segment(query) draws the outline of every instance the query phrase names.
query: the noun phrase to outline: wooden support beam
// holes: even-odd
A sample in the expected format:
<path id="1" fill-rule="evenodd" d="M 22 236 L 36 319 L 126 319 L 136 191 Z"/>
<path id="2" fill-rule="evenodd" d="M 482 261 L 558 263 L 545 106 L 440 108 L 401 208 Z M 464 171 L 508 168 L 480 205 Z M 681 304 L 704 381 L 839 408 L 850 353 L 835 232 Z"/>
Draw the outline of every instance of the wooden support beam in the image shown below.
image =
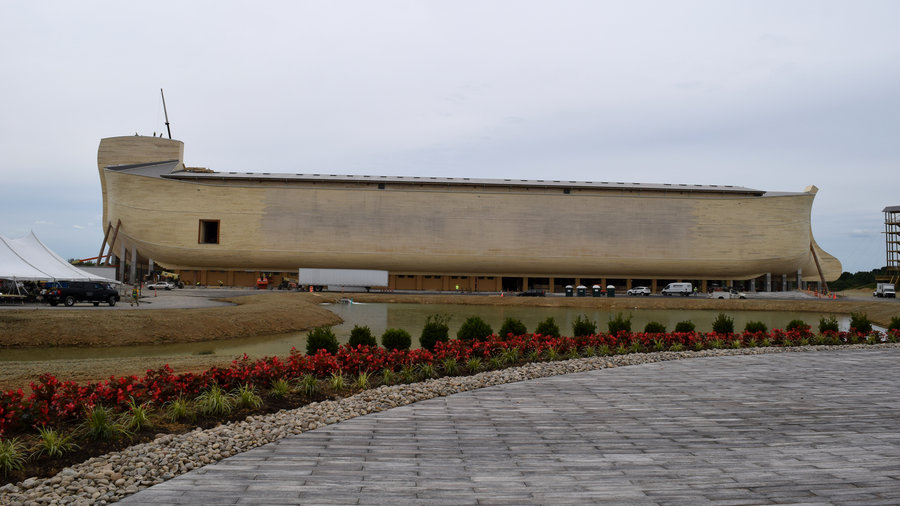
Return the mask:
<path id="1" fill-rule="evenodd" d="M 105 258 L 104 263 L 109 264 L 109 258 L 112 254 L 113 248 L 114 247 L 118 232 L 121 225 L 121 220 L 118 220 L 111 240 L 109 243 L 109 252 L 106 259 Z M 100 264 L 98 258 L 98 266 Z M 122 260 L 124 263 L 124 258 Z"/>
<path id="2" fill-rule="evenodd" d="M 103 259 L 103 253 L 106 248 L 107 244 L 106 242 L 109 237 L 109 234 L 112 228 L 112 224 L 108 223 L 103 239 L 101 243 L 101 248 L 99 253 L 97 257 L 97 265 L 100 266 Z M 110 248 L 111 250 L 111 245 Z"/>

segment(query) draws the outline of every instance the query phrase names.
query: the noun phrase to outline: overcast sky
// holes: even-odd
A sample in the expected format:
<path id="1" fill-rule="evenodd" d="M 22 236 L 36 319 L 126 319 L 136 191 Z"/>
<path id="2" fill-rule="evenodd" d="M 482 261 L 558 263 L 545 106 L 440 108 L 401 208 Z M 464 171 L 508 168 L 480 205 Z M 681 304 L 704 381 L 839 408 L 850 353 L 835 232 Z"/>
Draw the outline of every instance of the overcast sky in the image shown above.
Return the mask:
<path id="1" fill-rule="evenodd" d="M 822 248 L 841 259 L 845 271 L 867 270 L 885 265 L 883 207 L 900 204 L 900 1 L 457 1 L 219 2 L 3 2 L 0 6 L 0 104 L 1 236 L 20 237 L 32 230 L 62 257 L 83 258 L 97 255 L 103 235 L 96 150 L 101 137 L 165 132 L 159 89 L 164 87 L 173 137 L 185 142 L 185 163 L 225 171 L 445 176 L 740 185 L 768 191 L 801 191 L 811 183 L 821 188 L 812 210 L 813 233 Z"/>

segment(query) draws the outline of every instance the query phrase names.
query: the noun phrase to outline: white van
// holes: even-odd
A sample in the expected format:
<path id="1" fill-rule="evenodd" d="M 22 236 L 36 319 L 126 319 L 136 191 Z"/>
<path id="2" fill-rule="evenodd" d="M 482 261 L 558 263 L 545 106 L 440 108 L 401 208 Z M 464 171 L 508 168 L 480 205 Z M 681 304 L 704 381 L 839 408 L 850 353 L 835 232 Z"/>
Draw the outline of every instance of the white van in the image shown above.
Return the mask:
<path id="1" fill-rule="evenodd" d="M 660 293 L 666 296 L 670 296 L 674 294 L 679 294 L 683 296 L 690 296 L 693 292 L 693 287 L 691 283 L 687 282 L 678 282 L 674 283 L 670 283 L 663 288 Z"/>

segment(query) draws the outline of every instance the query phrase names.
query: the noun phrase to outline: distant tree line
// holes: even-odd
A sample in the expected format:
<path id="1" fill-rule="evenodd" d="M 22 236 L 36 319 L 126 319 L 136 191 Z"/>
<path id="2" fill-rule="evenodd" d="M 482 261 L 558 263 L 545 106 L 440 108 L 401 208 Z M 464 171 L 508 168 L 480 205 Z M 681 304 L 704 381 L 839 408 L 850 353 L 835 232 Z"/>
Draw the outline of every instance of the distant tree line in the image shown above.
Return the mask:
<path id="1" fill-rule="evenodd" d="M 874 269 L 870 271 L 860 271 L 852 274 L 849 272 L 843 272 L 838 280 L 829 283 L 829 288 L 834 291 L 840 291 L 848 289 L 861 288 L 870 288 L 874 289 L 876 281 L 876 277 L 891 275 L 887 267 L 882 268 Z"/>

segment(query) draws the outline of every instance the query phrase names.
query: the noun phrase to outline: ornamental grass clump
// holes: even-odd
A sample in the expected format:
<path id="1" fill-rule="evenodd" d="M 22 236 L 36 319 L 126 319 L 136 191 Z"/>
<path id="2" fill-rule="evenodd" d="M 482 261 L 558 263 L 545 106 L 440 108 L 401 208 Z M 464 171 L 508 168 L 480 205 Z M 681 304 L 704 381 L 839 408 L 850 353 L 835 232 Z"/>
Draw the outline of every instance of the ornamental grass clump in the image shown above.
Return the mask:
<path id="1" fill-rule="evenodd" d="M 499 336 L 505 338 L 512 335 L 513 337 L 520 336 L 527 334 L 527 328 L 522 321 L 511 317 L 507 317 L 504 321 L 499 331 Z"/>
<path id="2" fill-rule="evenodd" d="M 298 387 L 300 392 L 308 397 L 311 397 L 319 392 L 319 381 L 314 375 L 310 374 L 305 374 L 301 376 L 298 382 Z"/>
<path id="3" fill-rule="evenodd" d="M 292 389 L 289 381 L 283 378 L 279 378 L 271 382 L 269 392 L 269 396 L 275 399 L 284 399 L 290 394 Z M 239 400 L 239 404 L 244 405 L 258 401 L 260 406 L 262 404 L 262 400 L 251 386 L 250 392 L 238 390 L 238 398 L 240 399 L 243 395 L 247 400 Z"/>
<path id="4" fill-rule="evenodd" d="M 201 393 L 196 399 L 197 406 L 201 414 L 208 416 L 222 416 L 230 414 L 233 409 L 233 404 L 231 396 L 216 384 L 212 384 L 209 388 Z"/>
<path id="5" fill-rule="evenodd" d="M 112 409 L 98 405 L 88 409 L 85 420 L 81 427 L 88 438 L 92 440 L 109 440 L 118 439 L 119 437 L 132 435 L 127 429 L 115 416 Z"/>
<path id="6" fill-rule="evenodd" d="M 357 388 L 362 389 L 368 389 L 371 384 L 370 379 L 372 374 L 368 371 L 359 371 L 359 372 L 354 383 Z"/>
<path id="7" fill-rule="evenodd" d="M 257 393 L 255 387 L 249 384 L 240 384 L 234 393 L 234 397 L 236 401 L 237 406 L 242 408 L 253 409 L 259 408 L 263 404 L 263 400 Z M 288 393 L 290 389 L 289 384 L 284 379 L 278 379 L 272 382 L 272 390 L 275 390 L 275 383 L 282 382 L 288 386 Z"/>
<path id="8" fill-rule="evenodd" d="M 712 331 L 718 334 L 730 334 L 734 333 L 734 322 L 733 318 L 723 313 L 718 313 L 712 325 Z"/>
<path id="9" fill-rule="evenodd" d="M 464 341 L 483 341 L 493 334 L 493 328 L 478 316 L 471 316 L 463 323 L 457 333 L 457 339 Z"/>
<path id="10" fill-rule="evenodd" d="M 457 375 L 459 371 L 459 367 L 457 359 L 453 357 L 446 357 L 441 362 L 441 367 L 445 375 L 452 376 Z"/>
<path id="11" fill-rule="evenodd" d="M 560 336 L 560 330 L 553 317 L 549 317 L 544 320 L 540 322 L 537 326 L 535 330 L 535 334 L 539 334 L 543 336 L 558 337 Z"/>
<path id="12" fill-rule="evenodd" d="M 426 321 L 419 339 L 420 343 L 420 347 L 433 352 L 437 342 L 445 342 L 449 341 L 449 322 L 451 318 L 449 314 L 433 314 L 426 317 Z"/>
<path id="13" fill-rule="evenodd" d="M 165 404 L 166 415 L 170 421 L 175 422 L 182 420 L 188 420 L 193 419 L 195 414 L 188 400 L 182 396 L 180 396 Z"/>
<path id="14" fill-rule="evenodd" d="M 427 363 L 421 363 L 418 367 L 419 371 L 418 372 L 419 377 L 423 379 L 427 379 L 436 378 L 437 374 L 433 364 L 425 362 Z"/>
<path id="15" fill-rule="evenodd" d="M 345 386 L 345 378 L 342 373 L 343 372 L 339 370 L 331 373 L 329 380 L 329 384 L 332 390 L 336 392 L 339 392 L 343 390 Z"/>
<path id="16" fill-rule="evenodd" d="M 0 471 L 4 476 L 13 471 L 21 470 L 24 467 L 26 459 L 24 452 L 24 447 L 18 438 L 13 438 L 9 439 L 0 439 Z"/>
<path id="17" fill-rule="evenodd" d="M 355 348 L 358 346 L 363 345 L 373 347 L 377 346 L 377 342 L 376 337 L 372 336 L 370 328 L 367 326 L 363 326 L 355 325 L 351 331 L 348 343 Z"/>
<path id="18" fill-rule="evenodd" d="M 152 422 L 151 422 L 148 410 L 148 404 L 145 403 L 138 405 L 133 397 L 128 404 L 128 412 L 125 416 L 125 428 L 131 431 L 138 432 L 146 428 L 152 427 Z"/>
<path id="19" fill-rule="evenodd" d="M 480 358 L 472 357 L 466 361 L 466 368 L 468 372 L 473 373 L 478 372 L 481 367 L 482 362 Z"/>
<path id="20" fill-rule="evenodd" d="M 619 311 L 614 318 L 610 318 L 607 323 L 609 334 L 614 335 L 618 335 L 620 332 L 631 333 L 631 316 L 626 317 Z"/>
<path id="21" fill-rule="evenodd" d="M 514 364 L 519 362 L 521 358 L 521 353 L 519 347 L 511 347 L 502 351 L 501 355 L 503 359 L 506 364 Z"/>
<path id="22" fill-rule="evenodd" d="M 389 328 L 382 334 L 381 339 L 382 345 L 385 349 L 392 350 L 408 350 L 411 345 L 411 337 L 409 333 L 403 329 Z"/>
<path id="23" fill-rule="evenodd" d="M 559 360 L 560 356 L 557 347 L 551 346 L 545 350 L 544 354 L 547 361 L 554 361 Z"/>
<path id="24" fill-rule="evenodd" d="M 417 369 L 415 365 L 411 364 L 404 364 L 401 368 L 400 372 L 400 376 L 405 383 L 411 383 L 416 382 L 418 378 Z"/>
<path id="25" fill-rule="evenodd" d="M 307 355 L 315 355 L 318 351 L 323 349 L 333 355 L 337 354 L 339 346 L 338 341 L 335 334 L 329 326 L 315 328 L 308 333 L 307 338 L 307 344 L 306 349 Z"/>
<path id="26" fill-rule="evenodd" d="M 387 385 L 393 385 L 396 381 L 396 373 L 392 369 L 388 368 L 384 368 L 382 371 L 382 384 Z"/>
<path id="27" fill-rule="evenodd" d="M 59 457 L 78 448 L 78 445 L 71 442 L 74 434 L 63 436 L 53 428 L 42 427 L 38 429 L 40 438 L 37 449 L 32 457 L 39 457 L 45 455 L 50 458 Z"/>
<path id="28" fill-rule="evenodd" d="M 586 315 L 580 314 L 582 315 L 577 315 L 572 327 L 573 327 L 573 337 L 584 337 L 596 334 L 597 330 L 597 326 L 596 322 L 591 320 Z"/>

